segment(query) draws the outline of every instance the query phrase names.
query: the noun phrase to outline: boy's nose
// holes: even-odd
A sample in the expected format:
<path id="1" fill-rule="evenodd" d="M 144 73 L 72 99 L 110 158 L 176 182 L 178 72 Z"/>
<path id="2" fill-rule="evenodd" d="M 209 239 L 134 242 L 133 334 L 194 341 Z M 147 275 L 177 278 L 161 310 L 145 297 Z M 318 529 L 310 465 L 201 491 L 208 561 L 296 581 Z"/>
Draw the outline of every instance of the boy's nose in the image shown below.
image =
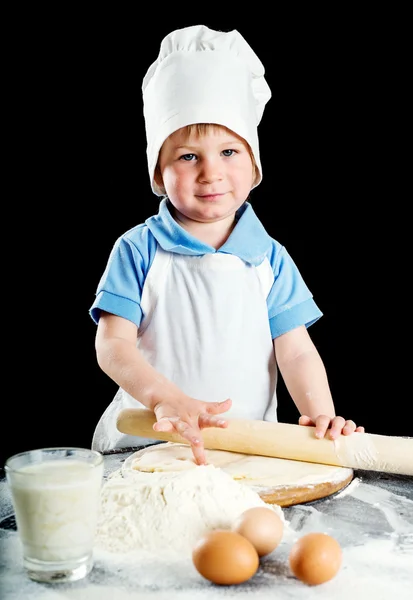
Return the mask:
<path id="1" fill-rule="evenodd" d="M 215 181 L 222 179 L 222 166 L 220 161 L 212 160 L 203 160 L 201 166 L 199 177 L 200 182 L 207 182 L 207 183 Z"/>

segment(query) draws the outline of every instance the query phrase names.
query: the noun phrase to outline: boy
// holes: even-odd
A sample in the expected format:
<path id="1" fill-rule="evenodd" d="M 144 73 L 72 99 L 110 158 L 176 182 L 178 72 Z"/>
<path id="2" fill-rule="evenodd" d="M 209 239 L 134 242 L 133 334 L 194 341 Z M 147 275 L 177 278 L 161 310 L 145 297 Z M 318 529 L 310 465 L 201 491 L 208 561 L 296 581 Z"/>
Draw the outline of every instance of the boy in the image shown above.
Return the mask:
<path id="1" fill-rule="evenodd" d="M 161 198 L 159 213 L 125 233 L 116 241 L 89 313 L 97 324 L 96 347 L 98 365 L 120 388 L 97 425 L 91 446 L 100 451 L 136 445 L 147 441 L 122 434 L 116 430 L 116 416 L 123 407 L 147 407 L 156 413 L 156 431 L 176 431 L 190 443 L 197 464 L 206 463 L 201 431 L 205 427 L 227 427 L 226 416 L 276 421 L 276 386 L 278 369 L 300 414 L 300 425 L 315 425 L 315 436 L 333 438 L 365 429 L 336 415 L 323 362 L 307 331 L 322 315 L 287 250 L 267 234 L 248 201 L 251 190 L 258 186 L 262 178 L 257 129 L 270 94 L 261 62 L 238 31 L 223 33 L 200 25 L 174 31 L 163 40 L 157 60 L 149 67 L 142 84 L 147 142 L 148 169 L 153 192 Z"/>

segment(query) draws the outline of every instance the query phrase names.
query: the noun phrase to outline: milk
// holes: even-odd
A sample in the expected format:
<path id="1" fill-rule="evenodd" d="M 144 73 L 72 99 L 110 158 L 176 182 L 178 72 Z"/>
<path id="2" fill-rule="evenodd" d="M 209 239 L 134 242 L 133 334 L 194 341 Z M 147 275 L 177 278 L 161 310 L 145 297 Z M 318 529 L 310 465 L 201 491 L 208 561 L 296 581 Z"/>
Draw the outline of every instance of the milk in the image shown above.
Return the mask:
<path id="1" fill-rule="evenodd" d="M 52 562 L 62 562 L 87 556 L 91 553 L 97 525 L 99 499 L 103 473 L 103 462 L 98 466 L 79 460 L 56 459 L 22 466 L 12 476 L 12 495 L 18 531 L 24 548 L 25 557 L 34 560 Z"/>

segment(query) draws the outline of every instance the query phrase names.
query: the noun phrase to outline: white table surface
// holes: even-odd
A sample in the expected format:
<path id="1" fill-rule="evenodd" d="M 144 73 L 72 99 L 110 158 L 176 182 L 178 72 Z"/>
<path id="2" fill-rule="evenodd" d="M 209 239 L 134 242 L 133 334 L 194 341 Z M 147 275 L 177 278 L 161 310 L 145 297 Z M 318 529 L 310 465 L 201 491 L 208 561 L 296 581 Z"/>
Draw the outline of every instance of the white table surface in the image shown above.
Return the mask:
<path id="1" fill-rule="evenodd" d="M 296 599 L 311 600 L 413 600 L 413 477 L 366 471 L 356 471 L 352 483 L 342 491 L 325 499 L 283 509 L 291 532 L 271 554 L 261 559 L 258 571 L 247 583 L 231 586 L 217 586 L 202 578 L 189 559 L 177 558 L 175 562 L 140 557 L 139 553 L 122 556 L 108 554 L 97 548 L 95 552 L 95 564 L 91 573 L 83 580 L 69 584 L 42 584 L 29 580 L 23 571 L 20 542 L 16 531 L 8 486 L 2 471 L 0 481 L 0 600 L 208 600 L 252 597 L 256 600 Z M 339 542 L 343 551 L 343 561 L 340 570 L 332 580 L 317 586 L 309 586 L 296 579 L 289 570 L 288 557 L 293 540 L 312 531 L 321 531 L 335 537 Z M 105 475 L 120 467 L 121 463 L 130 454 L 124 453 L 105 456 Z"/>

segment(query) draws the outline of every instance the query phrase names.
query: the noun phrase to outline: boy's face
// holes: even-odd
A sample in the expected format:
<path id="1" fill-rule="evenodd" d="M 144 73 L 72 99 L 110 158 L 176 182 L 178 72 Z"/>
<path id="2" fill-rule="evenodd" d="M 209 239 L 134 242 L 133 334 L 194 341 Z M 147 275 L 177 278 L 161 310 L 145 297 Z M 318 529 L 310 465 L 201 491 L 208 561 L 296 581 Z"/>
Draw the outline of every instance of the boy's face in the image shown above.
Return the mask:
<path id="1" fill-rule="evenodd" d="M 164 143 L 161 149 L 158 162 L 161 179 L 157 175 L 157 182 L 162 184 L 171 203 L 185 220 L 206 223 L 213 223 L 227 218 L 232 219 L 236 210 L 245 202 L 252 187 L 255 174 L 253 165 L 247 144 L 242 138 L 225 127 L 210 127 L 206 133 L 200 136 L 194 132 L 189 135 L 185 128 L 174 132 Z"/>

